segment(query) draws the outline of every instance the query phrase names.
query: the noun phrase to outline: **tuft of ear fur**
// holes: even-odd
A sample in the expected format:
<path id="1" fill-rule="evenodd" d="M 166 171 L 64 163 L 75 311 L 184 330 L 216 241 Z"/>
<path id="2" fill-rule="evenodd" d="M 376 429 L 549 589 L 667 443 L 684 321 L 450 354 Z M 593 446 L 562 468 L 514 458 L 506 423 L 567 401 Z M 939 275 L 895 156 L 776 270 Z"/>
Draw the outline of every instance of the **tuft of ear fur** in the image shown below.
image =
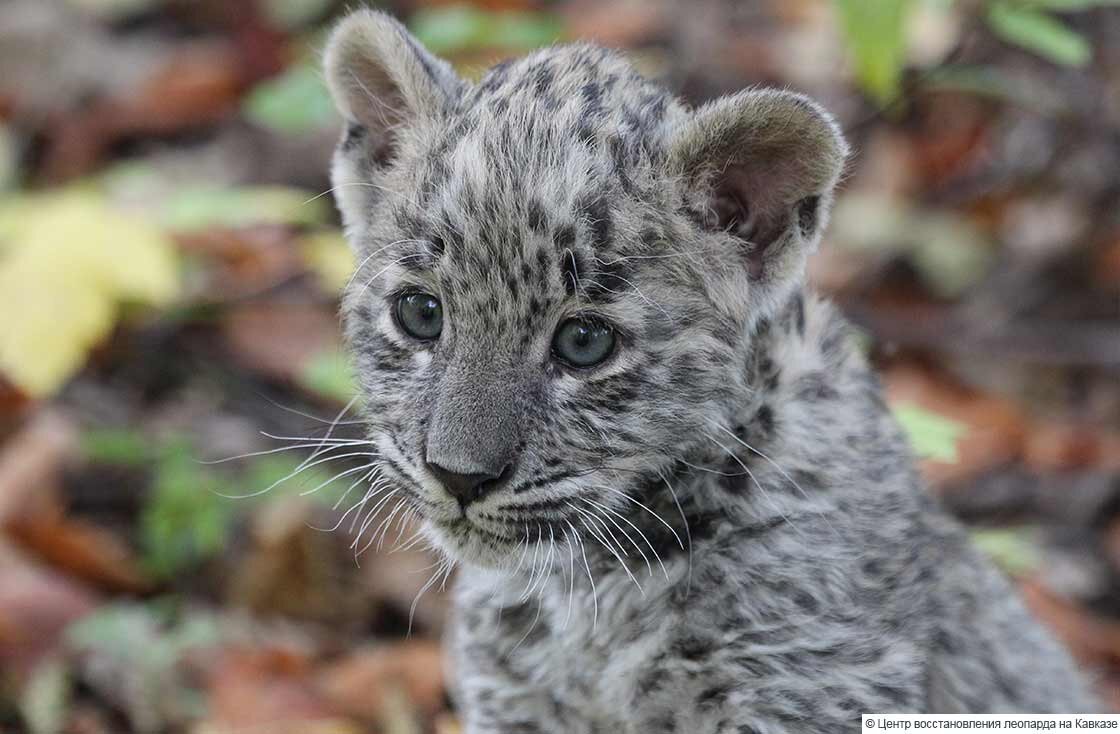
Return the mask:
<path id="1" fill-rule="evenodd" d="M 343 139 L 336 153 L 332 173 L 336 197 L 348 226 L 357 223 L 369 200 L 369 189 L 360 190 L 379 170 L 391 162 L 397 154 L 404 131 L 421 120 L 439 120 L 467 87 L 448 63 L 430 54 L 397 20 L 382 12 L 360 9 L 341 20 L 329 37 L 324 57 L 324 68 L 327 84 L 335 103 L 346 123 Z"/>
<path id="2" fill-rule="evenodd" d="M 703 222 L 714 231 L 726 231 L 742 244 L 744 260 L 753 284 L 775 299 L 798 280 L 824 226 L 833 191 L 849 151 L 836 123 L 828 113 L 806 96 L 779 90 L 749 90 L 713 101 L 700 109 L 677 131 L 671 143 L 668 160 L 671 172 L 682 177 L 698 198 Z"/>

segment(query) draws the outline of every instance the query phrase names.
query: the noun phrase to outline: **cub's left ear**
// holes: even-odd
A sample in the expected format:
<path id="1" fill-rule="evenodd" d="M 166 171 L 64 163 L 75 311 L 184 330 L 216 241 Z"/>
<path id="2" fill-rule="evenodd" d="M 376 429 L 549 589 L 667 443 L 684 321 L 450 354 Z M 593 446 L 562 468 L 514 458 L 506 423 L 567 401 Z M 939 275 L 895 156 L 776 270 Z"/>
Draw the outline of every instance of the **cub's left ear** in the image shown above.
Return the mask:
<path id="1" fill-rule="evenodd" d="M 704 105 L 674 134 L 668 158 L 672 172 L 682 177 L 691 189 L 703 223 L 714 231 L 725 231 L 738 240 L 752 282 L 776 291 L 800 278 L 806 259 L 819 240 L 834 189 L 849 151 L 833 118 L 808 97 L 779 90 L 744 91 Z"/>

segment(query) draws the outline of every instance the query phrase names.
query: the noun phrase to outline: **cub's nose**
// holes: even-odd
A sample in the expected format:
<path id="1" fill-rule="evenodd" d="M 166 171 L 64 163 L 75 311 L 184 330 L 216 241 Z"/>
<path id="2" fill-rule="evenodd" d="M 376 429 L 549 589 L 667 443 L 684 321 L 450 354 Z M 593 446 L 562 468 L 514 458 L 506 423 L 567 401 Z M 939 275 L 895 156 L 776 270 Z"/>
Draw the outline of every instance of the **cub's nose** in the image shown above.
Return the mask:
<path id="1" fill-rule="evenodd" d="M 505 483 L 511 473 L 512 464 L 508 464 L 496 473 L 462 473 L 449 470 L 433 462 L 426 462 L 428 468 L 450 494 L 457 499 L 461 506 L 465 508 L 469 504 L 484 497 L 500 487 Z"/>

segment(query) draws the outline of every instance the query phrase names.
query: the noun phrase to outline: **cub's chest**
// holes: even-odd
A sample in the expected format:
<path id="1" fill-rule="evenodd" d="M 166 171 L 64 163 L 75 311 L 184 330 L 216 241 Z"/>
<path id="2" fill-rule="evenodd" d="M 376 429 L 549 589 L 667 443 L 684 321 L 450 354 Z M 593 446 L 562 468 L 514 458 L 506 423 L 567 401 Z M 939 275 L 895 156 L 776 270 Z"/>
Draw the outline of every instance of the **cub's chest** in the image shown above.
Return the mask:
<path id="1" fill-rule="evenodd" d="M 467 675 L 490 676 L 545 693 L 573 718 L 602 727 L 623 726 L 633 705 L 640 701 L 634 685 L 652 667 L 664 648 L 674 614 L 660 598 L 607 583 L 596 588 L 597 604 L 590 596 L 591 591 L 565 588 L 563 595 L 544 593 L 538 598 L 501 603 L 493 596 L 483 597 L 461 593 L 457 602 L 456 667 Z"/>

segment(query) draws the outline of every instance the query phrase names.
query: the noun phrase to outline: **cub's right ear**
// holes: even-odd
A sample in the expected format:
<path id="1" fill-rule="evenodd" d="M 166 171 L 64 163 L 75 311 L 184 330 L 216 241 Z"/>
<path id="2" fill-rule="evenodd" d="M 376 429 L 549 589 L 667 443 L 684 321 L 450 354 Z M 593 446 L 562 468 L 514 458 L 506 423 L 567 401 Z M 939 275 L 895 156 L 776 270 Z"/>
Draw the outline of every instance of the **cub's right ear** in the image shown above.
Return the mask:
<path id="1" fill-rule="evenodd" d="M 341 20 L 328 39 L 324 60 L 326 81 L 336 106 L 345 120 L 344 137 L 336 152 L 332 169 L 332 181 L 335 197 L 347 228 L 363 226 L 375 189 L 370 186 L 372 178 L 398 155 L 402 132 L 422 119 L 440 119 L 464 90 L 467 84 L 459 78 L 448 63 L 430 54 L 398 21 L 380 11 L 360 10 Z"/>
<path id="2" fill-rule="evenodd" d="M 352 129 L 349 134 L 366 136 L 378 149 L 379 157 L 388 159 L 392 156 L 395 131 L 419 117 L 439 117 L 461 92 L 465 85 L 448 63 L 431 55 L 398 21 L 380 11 L 360 10 L 344 18 L 333 31 L 327 44 L 324 61 L 326 79 L 335 104 Z M 363 129 L 355 133 L 354 125 Z"/>

